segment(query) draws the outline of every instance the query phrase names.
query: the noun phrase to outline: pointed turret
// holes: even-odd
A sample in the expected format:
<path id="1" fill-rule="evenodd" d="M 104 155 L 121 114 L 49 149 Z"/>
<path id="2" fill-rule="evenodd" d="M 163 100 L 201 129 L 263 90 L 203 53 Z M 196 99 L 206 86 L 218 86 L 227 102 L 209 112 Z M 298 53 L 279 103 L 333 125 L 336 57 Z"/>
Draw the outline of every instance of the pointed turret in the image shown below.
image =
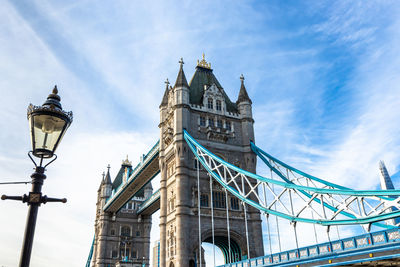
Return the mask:
<path id="1" fill-rule="evenodd" d="M 189 88 L 189 86 L 185 76 L 185 74 L 183 70 L 183 66 L 184 62 L 182 57 L 179 62 L 180 63 L 180 67 L 177 78 L 175 83 L 174 88 L 180 87 L 184 87 Z"/>
<path id="2" fill-rule="evenodd" d="M 100 192 L 102 187 L 103 186 L 105 182 L 104 183 L 105 179 L 105 171 L 104 173 L 103 171 L 102 176 L 101 182 L 98 189 L 98 192 Z"/>
<path id="3" fill-rule="evenodd" d="M 108 165 L 107 168 L 108 169 L 107 172 L 106 177 L 105 175 L 104 183 L 108 185 L 108 184 L 112 184 L 110 174 L 110 165 Z"/>
<path id="4" fill-rule="evenodd" d="M 168 78 L 167 78 L 165 82 L 166 86 L 164 94 L 162 101 L 160 105 L 160 108 L 164 106 L 167 106 L 168 102 L 169 85 L 170 84 Z"/>
<path id="5" fill-rule="evenodd" d="M 237 105 L 242 102 L 246 102 L 246 101 L 252 104 L 252 102 L 248 95 L 247 91 L 244 84 L 244 77 L 242 73 L 240 77 L 241 82 L 241 86 L 240 91 L 238 96 Z"/>

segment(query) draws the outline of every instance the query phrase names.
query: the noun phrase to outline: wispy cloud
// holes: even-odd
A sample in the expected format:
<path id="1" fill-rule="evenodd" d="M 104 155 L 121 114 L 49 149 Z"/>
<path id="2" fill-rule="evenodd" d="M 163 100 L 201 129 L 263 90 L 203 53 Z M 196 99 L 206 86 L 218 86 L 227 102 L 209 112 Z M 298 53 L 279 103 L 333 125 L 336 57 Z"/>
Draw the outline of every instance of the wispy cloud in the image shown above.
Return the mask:
<path id="1" fill-rule="evenodd" d="M 5 1 L 0 8 L 0 91 L 1 129 L 8 129 L 0 132 L 0 177 L 6 181 L 26 180 L 31 171 L 31 164 L 25 155 L 29 148 L 26 108 L 29 103 L 41 104 L 54 84 L 58 84 L 65 109 L 74 111 L 75 119 L 58 151 L 60 158 L 50 167 L 44 189 L 48 195 L 68 196 L 69 204 L 48 204 L 41 207 L 31 266 L 52 266 L 60 258 L 70 266 L 79 266 L 85 261 L 93 233 L 94 205 L 99 180 L 106 165 L 110 162 L 114 173 L 127 153 L 134 162 L 158 139 L 158 108 L 163 92 L 165 78 L 175 81 L 179 57 L 184 56 L 186 76 L 190 79 L 197 59 L 204 52 L 213 65 L 215 74 L 230 97 L 235 101 L 240 86 L 239 75 L 244 72 L 246 85 L 254 104 L 256 140 L 258 145 L 287 163 L 318 176 L 352 187 L 373 188 L 378 186 L 378 160 L 383 159 L 392 173 L 399 171 L 399 92 L 399 35 L 398 6 L 395 2 L 373 3 L 340 1 L 335 3 L 289 4 L 278 2 L 259 3 L 203 2 L 156 2 L 151 5 L 143 2 L 115 1 L 111 4 L 92 1 L 81 1 L 70 4 L 59 1 Z M 9 201 L 0 204 L 0 212 L 14 219 L 1 222 L 2 255 L 0 265 L 14 266 L 19 253 L 26 210 L 22 204 Z M 19 195 L 28 191 L 28 186 L 1 187 L 2 193 Z M 294 238 L 291 228 L 281 231 L 283 238 Z M 302 245 L 313 241 L 312 237 L 302 236 Z M 260 165 L 260 174 L 265 171 Z"/>

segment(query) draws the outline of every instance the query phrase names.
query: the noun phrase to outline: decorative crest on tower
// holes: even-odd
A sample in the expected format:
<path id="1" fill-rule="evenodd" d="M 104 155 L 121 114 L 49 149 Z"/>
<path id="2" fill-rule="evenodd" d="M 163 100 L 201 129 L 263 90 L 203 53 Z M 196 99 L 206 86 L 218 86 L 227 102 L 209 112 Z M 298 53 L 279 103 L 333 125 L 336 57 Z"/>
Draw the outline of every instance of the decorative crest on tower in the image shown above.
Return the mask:
<path id="1" fill-rule="evenodd" d="M 202 53 L 202 59 L 201 61 L 197 60 L 197 66 L 200 67 L 208 69 L 211 69 L 211 63 L 207 63 L 207 61 L 205 59 L 205 55 L 206 54 Z"/>
<path id="2" fill-rule="evenodd" d="M 127 155 L 125 160 L 122 161 L 122 165 L 128 166 L 132 166 L 132 164 L 130 160 L 129 162 L 128 156 L 129 155 Z"/>

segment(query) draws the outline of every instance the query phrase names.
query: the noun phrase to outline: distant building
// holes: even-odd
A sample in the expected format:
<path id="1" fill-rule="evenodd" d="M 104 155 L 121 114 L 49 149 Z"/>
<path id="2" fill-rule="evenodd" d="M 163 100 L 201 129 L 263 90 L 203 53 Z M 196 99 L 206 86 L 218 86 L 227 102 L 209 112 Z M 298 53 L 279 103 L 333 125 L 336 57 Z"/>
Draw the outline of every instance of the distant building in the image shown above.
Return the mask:
<path id="1" fill-rule="evenodd" d="M 155 242 L 153 248 L 152 265 L 152 267 L 160 267 L 160 242 L 159 240 Z"/>
<path id="2" fill-rule="evenodd" d="M 390 176 L 383 161 L 380 161 L 379 165 L 380 171 L 380 179 L 381 189 L 384 190 L 393 190 L 395 189 Z M 387 224 L 390 225 L 398 225 L 396 224 L 400 223 L 400 219 L 398 216 L 398 218 L 387 220 L 386 221 Z M 395 208 L 391 208 L 390 211 L 393 211 L 394 209 Z"/>

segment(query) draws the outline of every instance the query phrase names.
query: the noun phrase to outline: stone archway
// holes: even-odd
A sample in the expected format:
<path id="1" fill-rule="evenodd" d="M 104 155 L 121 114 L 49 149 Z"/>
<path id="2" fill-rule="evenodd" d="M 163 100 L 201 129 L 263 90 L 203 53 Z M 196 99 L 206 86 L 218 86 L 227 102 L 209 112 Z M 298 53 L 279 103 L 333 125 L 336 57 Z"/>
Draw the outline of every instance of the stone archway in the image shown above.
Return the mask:
<path id="1" fill-rule="evenodd" d="M 214 236 L 214 244 L 219 248 L 220 248 L 224 256 L 224 258 L 225 264 L 235 262 L 242 260 L 242 251 L 240 247 L 237 242 L 233 239 L 231 237 L 230 244 L 230 251 L 229 248 L 229 242 L 227 237 L 225 236 Z M 208 237 L 202 242 L 206 242 L 212 244 L 213 242 L 212 237 Z"/>

